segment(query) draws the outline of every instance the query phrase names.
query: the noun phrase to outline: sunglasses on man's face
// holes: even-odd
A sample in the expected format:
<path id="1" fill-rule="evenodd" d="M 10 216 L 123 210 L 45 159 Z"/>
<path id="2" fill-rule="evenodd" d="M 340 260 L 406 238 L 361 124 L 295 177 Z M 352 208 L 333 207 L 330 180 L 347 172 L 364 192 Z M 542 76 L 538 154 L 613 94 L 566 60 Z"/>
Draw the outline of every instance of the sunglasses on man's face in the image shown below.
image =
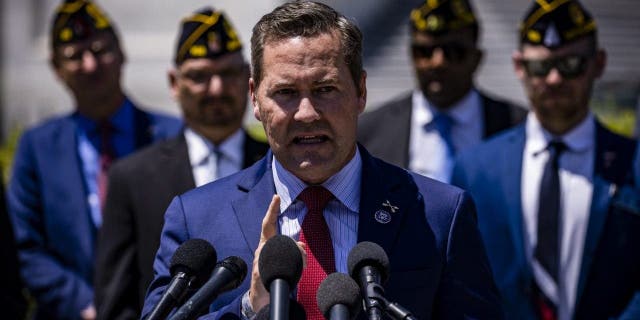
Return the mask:
<path id="1" fill-rule="evenodd" d="M 440 49 L 445 58 L 449 61 L 458 62 L 464 60 L 475 48 L 470 47 L 455 43 L 448 43 L 450 44 L 428 45 L 412 44 L 411 48 L 414 58 L 421 58 L 432 59 L 435 49 Z"/>
<path id="2" fill-rule="evenodd" d="M 523 59 L 521 62 L 528 75 L 535 77 L 545 77 L 549 74 L 551 70 L 555 68 L 563 78 L 571 79 L 569 78 L 575 78 L 583 74 L 586 69 L 588 58 L 582 55 L 569 55 L 567 56 L 541 60 Z"/>

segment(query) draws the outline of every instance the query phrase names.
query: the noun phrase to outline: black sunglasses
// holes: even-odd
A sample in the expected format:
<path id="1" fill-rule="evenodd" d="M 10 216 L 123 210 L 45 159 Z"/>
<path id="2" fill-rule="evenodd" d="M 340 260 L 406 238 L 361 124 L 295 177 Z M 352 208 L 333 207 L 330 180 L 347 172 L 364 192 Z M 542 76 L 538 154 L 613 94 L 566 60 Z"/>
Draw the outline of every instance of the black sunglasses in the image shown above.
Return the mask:
<path id="1" fill-rule="evenodd" d="M 477 49 L 470 47 L 455 43 L 448 43 L 450 44 L 428 45 L 412 44 L 411 48 L 414 58 L 424 58 L 431 59 L 435 50 L 439 48 L 442 52 L 444 56 L 448 61 L 457 62 L 464 60 L 470 53 Z"/>
<path id="2" fill-rule="evenodd" d="M 524 59 L 521 62 L 529 76 L 540 77 L 546 77 L 549 73 L 554 68 L 559 72 L 561 76 L 568 79 L 577 77 L 583 74 L 586 69 L 588 57 L 581 55 L 570 55 L 566 56 L 542 60 Z"/>

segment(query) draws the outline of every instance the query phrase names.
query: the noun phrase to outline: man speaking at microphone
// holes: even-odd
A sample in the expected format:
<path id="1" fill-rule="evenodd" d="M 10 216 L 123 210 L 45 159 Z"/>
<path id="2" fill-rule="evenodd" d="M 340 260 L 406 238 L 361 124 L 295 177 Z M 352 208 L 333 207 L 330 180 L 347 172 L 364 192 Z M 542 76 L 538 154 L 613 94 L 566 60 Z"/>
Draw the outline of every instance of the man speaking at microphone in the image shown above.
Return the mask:
<path id="1" fill-rule="evenodd" d="M 249 83 L 254 114 L 263 124 L 271 149 L 267 156 L 250 168 L 174 198 L 166 213 L 160 247 L 154 263 L 155 279 L 150 286 L 143 311 L 143 317 L 154 307 L 170 280 L 168 262 L 178 246 L 189 238 L 204 238 L 215 246 L 219 257 L 237 256 L 254 265 L 250 276 L 237 288 L 218 297 L 211 306 L 208 318 L 214 319 L 230 313 L 249 319 L 271 300 L 262 283 L 257 265 L 262 246 L 272 235 L 283 234 L 297 240 L 306 254 L 306 266 L 293 296 L 304 306 L 308 319 L 323 319 L 316 304 L 316 291 L 322 280 L 333 271 L 346 273 L 348 252 L 360 241 L 371 241 L 380 245 L 389 256 L 392 271 L 385 288 L 388 299 L 404 306 L 420 319 L 502 319 L 498 296 L 475 221 L 475 209 L 471 198 L 461 190 L 398 168 L 373 157 L 356 142 L 357 119 L 364 109 L 366 101 L 366 74 L 362 67 L 362 34 L 355 24 L 325 4 L 304 1 L 283 4 L 261 18 L 254 28 L 251 43 L 252 74 Z"/>

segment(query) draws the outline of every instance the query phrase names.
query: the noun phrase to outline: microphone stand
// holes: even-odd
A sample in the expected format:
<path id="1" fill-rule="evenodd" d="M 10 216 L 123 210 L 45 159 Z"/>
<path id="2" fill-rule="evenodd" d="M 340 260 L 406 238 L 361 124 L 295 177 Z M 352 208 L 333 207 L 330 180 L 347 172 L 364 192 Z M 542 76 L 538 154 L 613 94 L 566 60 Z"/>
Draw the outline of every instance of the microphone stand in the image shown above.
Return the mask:
<path id="1" fill-rule="evenodd" d="M 395 320 L 419 320 L 408 310 L 397 303 L 388 301 L 384 296 L 384 290 L 382 286 L 373 281 L 368 281 L 365 288 L 366 293 L 364 301 L 365 306 L 365 310 L 367 310 L 369 320 L 382 320 L 382 311 L 384 311 L 387 315 Z M 367 276 L 361 273 L 362 278 L 363 277 Z"/>

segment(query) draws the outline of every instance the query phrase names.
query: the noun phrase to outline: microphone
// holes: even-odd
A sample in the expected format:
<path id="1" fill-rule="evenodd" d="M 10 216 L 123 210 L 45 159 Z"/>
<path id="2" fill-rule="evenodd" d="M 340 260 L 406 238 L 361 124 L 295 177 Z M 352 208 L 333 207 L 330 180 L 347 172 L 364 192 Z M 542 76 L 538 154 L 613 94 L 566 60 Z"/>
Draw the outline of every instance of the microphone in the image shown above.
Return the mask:
<path id="1" fill-rule="evenodd" d="M 290 305 L 289 309 L 289 313 L 288 315 L 290 320 L 306 320 L 306 313 L 304 309 L 297 301 L 290 299 L 289 301 Z M 271 320 L 270 315 L 270 303 L 259 310 L 254 320 Z"/>
<path id="2" fill-rule="evenodd" d="M 299 248 L 292 238 L 282 235 L 275 235 L 266 242 L 260 253 L 258 264 L 260 275 L 265 288 L 270 292 L 270 319 L 275 320 L 289 320 L 289 296 L 291 289 L 295 287 L 301 276 L 303 267 L 302 255 Z"/>
<path id="3" fill-rule="evenodd" d="M 164 293 L 147 318 L 147 320 L 156 320 L 165 319 L 170 312 L 185 296 L 189 287 L 195 288 L 202 284 L 204 280 L 211 271 L 212 267 L 217 259 L 217 255 L 213 246 L 205 240 L 193 238 L 186 241 L 177 248 L 170 262 L 170 271 L 172 278 Z"/>
<path id="4" fill-rule="evenodd" d="M 240 257 L 232 256 L 223 260 L 216 265 L 208 281 L 184 303 L 170 319 L 177 320 L 194 319 L 211 304 L 220 293 L 237 288 L 243 281 L 247 274 L 247 265 Z"/>
<path id="5" fill-rule="evenodd" d="M 374 320 L 382 319 L 382 313 L 385 309 L 386 305 L 386 300 L 384 300 L 384 290 L 382 286 L 388 278 L 390 270 L 390 265 L 388 257 L 383 248 L 372 242 L 359 242 L 351 251 L 348 256 L 347 263 L 350 276 L 359 283 L 366 311 L 369 319 Z"/>
<path id="6" fill-rule="evenodd" d="M 316 298 L 320 310 L 326 319 L 335 320 L 352 320 L 356 318 L 362 306 L 358 284 L 346 274 L 338 273 L 332 273 L 323 280 L 318 289 Z"/>

